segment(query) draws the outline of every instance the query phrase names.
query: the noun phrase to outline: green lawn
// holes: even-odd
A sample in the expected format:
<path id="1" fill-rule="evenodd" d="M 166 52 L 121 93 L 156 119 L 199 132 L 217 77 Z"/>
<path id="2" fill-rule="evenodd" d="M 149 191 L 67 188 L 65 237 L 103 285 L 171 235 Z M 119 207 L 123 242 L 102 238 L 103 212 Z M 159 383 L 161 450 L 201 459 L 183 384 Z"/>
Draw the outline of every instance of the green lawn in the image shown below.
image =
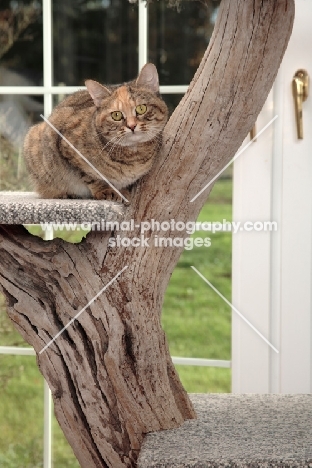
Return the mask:
<path id="1" fill-rule="evenodd" d="M 167 334 L 172 356 L 194 357 L 229 360 L 231 347 L 230 337 L 231 331 L 231 312 L 229 307 L 189 266 L 195 266 L 229 301 L 231 297 L 231 233 L 196 232 L 193 237 L 211 237 L 211 246 L 185 250 L 172 276 L 165 298 L 162 319 L 163 326 Z M 35 357 L 14 356 L 0 355 L 0 468 L 42 468 L 43 422 L 43 380 L 37 368 Z M 230 369 L 187 366 L 176 366 L 187 392 L 230 392 L 231 384 L 231 374 Z M 199 221 L 231 221 L 231 211 L 232 187 L 231 180 L 225 179 L 217 182 L 206 205 L 200 214 Z M 79 468 L 79 466 L 54 419 L 53 436 L 53 452 L 55 468 Z M 5 314 L 3 300 L 0 296 L 0 345 L 21 346 L 25 344 L 19 334 L 15 332 Z"/>
<path id="2" fill-rule="evenodd" d="M 208 248 L 203 247 L 183 252 L 178 264 L 173 273 L 165 298 L 162 317 L 162 323 L 168 337 L 171 355 L 178 356 L 230 360 L 231 346 L 231 310 L 224 302 L 190 267 L 195 266 L 229 301 L 231 297 L 231 233 L 224 233 L 196 232 L 192 237 L 210 237 L 212 245 Z M 176 366 L 184 386 L 188 392 L 231 392 L 231 369 L 188 366 Z M 232 185 L 230 180 L 220 180 L 215 186 L 209 199 L 209 204 L 205 205 L 199 216 L 198 221 L 232 221 Z"/>

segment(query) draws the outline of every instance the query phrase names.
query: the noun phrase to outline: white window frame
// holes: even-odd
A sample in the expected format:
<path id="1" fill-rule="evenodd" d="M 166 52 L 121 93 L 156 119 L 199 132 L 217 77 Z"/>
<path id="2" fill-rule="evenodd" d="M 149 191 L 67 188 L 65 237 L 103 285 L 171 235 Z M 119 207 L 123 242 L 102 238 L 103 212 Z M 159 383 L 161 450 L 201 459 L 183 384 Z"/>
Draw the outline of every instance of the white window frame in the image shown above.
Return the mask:
<path id="1" fill-rule="evenodd" d="M 83 88 L 80 86 L 53 86 L 53 65 L 52 22 L 52 0 L 43 0 L 43 86 L 0 86 L 0 94 L 44 95 L 44 114 L 47 118 L 51 113 L 53 108 L 53 95 L 69 94 Z M 43 468 L 52 468 L 52 401 L 51 392 L 45 380 L 44 383 L 44 459 Z M 148 61 L 148 5 L 145 0 L 138 0 L 138 26 L 139 30 L 138 41 L 138 70 Z M 231 361 L 221 360 L 180 357 L 172 357 L 173 364 L 209 367 L 231 368 Z M 5 346 L 0 346 L 0 354 L 34 356 L 35 352 L 33 348 L 25 348 Z M 160 86 L 160 92 L 163 94 L 184 94 L 187 90 L 189 85 L 171 85 L 169 86 Z M 53 230 L 47 230 L 45 234 L 45 240 L 53 240 Z"/>

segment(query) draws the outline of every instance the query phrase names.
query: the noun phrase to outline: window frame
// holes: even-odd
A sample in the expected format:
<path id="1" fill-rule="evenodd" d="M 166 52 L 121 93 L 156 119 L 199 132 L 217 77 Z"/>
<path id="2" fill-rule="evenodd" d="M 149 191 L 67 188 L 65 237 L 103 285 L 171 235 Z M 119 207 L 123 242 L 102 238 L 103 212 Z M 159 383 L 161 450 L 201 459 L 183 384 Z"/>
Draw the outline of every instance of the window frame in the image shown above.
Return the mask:
<path id="1" fill-rule="evenodd" d="M 51 114 L 53 107 L 53 95 L 68 94 L 85 88 L 81 86 L 53 86 L 53 39 L 52 30 L 53 26 L 52 17 L 52 0 L 43 0 L 43 86 L 0 86 L 0 94 L 44 95 L 44 116 L 47 117 Z M 149 20 L 148 5 L 145 0 L 138 0 L 138 65 L 139 71 L 148 61 L 148 24 Z M 52 468 L 52 399 L 51 392 L 45 380 L 44 383 L 44 452 L 43 468 Z M 181 357 L 172 357 L 173 364 L 212 367 L 231 368 L 231 361 L 210 359 L 205 359 Z M 18 347 L 0 346 L 0 354 L 19 355 L 35 355 L 34 349 L 29 347 Z M 184 94 L 188 88 L 188 84 L 184 85 L 174 85 L 160 86 L 160 94 Z M 45 240 L 49 240 L 53 239 L 53 231 L 47 230 L 45 234 Z"/>

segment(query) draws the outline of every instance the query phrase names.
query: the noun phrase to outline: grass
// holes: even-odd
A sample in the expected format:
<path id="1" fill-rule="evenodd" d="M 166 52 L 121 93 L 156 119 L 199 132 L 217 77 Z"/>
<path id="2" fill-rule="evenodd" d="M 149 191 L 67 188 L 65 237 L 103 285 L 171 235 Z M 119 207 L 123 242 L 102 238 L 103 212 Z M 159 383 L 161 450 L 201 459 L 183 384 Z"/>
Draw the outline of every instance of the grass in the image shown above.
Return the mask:
<path id="1" fill-rule="evenodd" d="M 162 317 L 162 322 L 168 338 L 171 354 L 175 356 L 193 357 L 229 360 L 231 347 L 231 310 L 223 301 L 189 266 L 194 265 L 227 299 L 231 299 L 231 233 L 196 232 L 193 237 L 211 237 L 211 247 L 202 247 L 184 251 L 177 266 L 174 271 L 165 298 Z M 34 357 L 0 355 L 0 468 L 42 468 L 43 426 L 43 379 L 37 367 Z M 182 382 L 188 392 L 231 392 L 231 369 L 190 366 L 176 366 Z M 232 187 L 231 180 L 225 179 L 217 182 L 209 198 L 209 204 L 205 205 L 199 216 L 199 221 L 231 221 L 231 207 Z M 55 419 L 53 425 L 53 448 L 54 466 L 58 468 L 80 468 Z M 5 313 L 3 298 L 0 297 L 0 345 L 17 346 L 25 346 L 23 339 L 13 328 Z"/>
<path id="2" fill-rule="evenodd" d="M 190 267 L 195 266 L 229 301 L 231 297 L 231 234 L 220 232 L 213 234 L 209 232 L 195 232 L 192 237 L 211 237 L 211 247 L 199 247 L 189 251 L 184 251 L 173 273 L 165 298 L 162 317 L 162 323 L 168 337 L 171 355 L 178 356 L 230 360 L 231 350 L 231 310 L 224 302 Z M 230 369 L 197 367 L 193 366 L 176 366 L 185 389 L 189 392 L 231 392 L 231 374 Z M 231 221 L 231 180 L 220 180 L 215 186 L 209 199 L 209 204 L 205 205 L 199 216 L 198 221 Z"/>
<path id="3" fill-rule="evenodd" d="M 1 426 L 0 433 L 0 466 L 4 468 L 38 468 L 42 466 L 43 440 L 43 379 L 36 366 L 35 357 L 23 356 L 9 356 L 3 355 L 1 359 L 0 384 L 1 392 L 0 415 Z"/>

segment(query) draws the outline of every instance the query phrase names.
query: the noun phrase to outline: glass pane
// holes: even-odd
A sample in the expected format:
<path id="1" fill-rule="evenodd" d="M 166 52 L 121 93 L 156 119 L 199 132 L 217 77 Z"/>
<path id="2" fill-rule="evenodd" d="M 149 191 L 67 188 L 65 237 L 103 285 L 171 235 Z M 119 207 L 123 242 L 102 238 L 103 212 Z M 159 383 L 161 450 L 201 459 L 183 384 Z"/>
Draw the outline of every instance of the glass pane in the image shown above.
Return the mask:
<path id="1" fill-rule="evenodd" d="M 0 72 L 0 86 L 23 86 L 42 85 L 43 77 L 43 38 L 42 15 L 42 1 L 25 0 L 19 1 L 1 0 L 0 13 L 0 57 L 1 61 Z"/>
<path id="2" fill-rule="evenodd" d="M 41 121 L 40 113 L 43 113 L 43 96 L 38 96 L 17 95 L 0 95 L 0 191 L 11 190 L 30 190 L 30 185 L 22 154 L 23 139 L 29 127 L 34 124 Z"/>
<path id="3" fill-rule="evenodd" d="M 231 369 L 229 368 L 206 367 L 196 366 L 189 366 L 175 365 L 176 368 L 182 383 L 185 389 L 188 393 L 231 393 Z"/>
<path id="4" fill-rule="evenodd" d="M 115 84 L 130 80 L 137 76 L 138 66 L 138 8 L 136 4 L 131 4 L 127 1 L 121 0 L 100 0 L 73 2 L 69 0 L 53 0 L 53 41 L 54 63 L 54 84 L 57 85 L 61 83 L 74 86 L 83 85 L 85 80 L 89 78 L 94 79 L 102 83 Z"/>
<path id="5" fill-rule="evenodd" d="M 205 2 L 184 1 L 180 3 L 179 9 L 168 7 L 168 2 L 164 0 L 149 3 L 149 60 L 155 64 L 159 72 L 161 85 L 174 85 L 187 84 L 191 81 L 205 51 L 209 42 L 213 29 L 220 1 L 209 0 Z"/>
<path id="6" fill-rule="evenodd" d="M 53 108 L 55 107 L 62 101 L 67 97 L 74 93 L 69 93 L 63 94 L 65 93 L 59 93 L 61 94 L 56 94 L 52 95 L 52 102 Z"/>
<path id="7" fill-rule="evenodd" d="M 37 367 L 35 356 L 22 356 L 0 355 L 0 391 L 1 395 L 0 402 L 0 466 L 4 468 L 9 467 L 38 468 L 42 467 L 43 453 L 43 379 Z"/>
<path id="8" fill-rule="evenodd" d="M 11 346 L 30 347 L 24 340 L 17 330 L 14 327 L 12 322 L 9 318 L 6 311 L 6 307 L 5 300 L 4 296 L 0 292 L 0 346 Z"/>
<path id="9" fill-rule="evenodd" d="M 214 186 L 207 202 L 203 207 L 196 221 L 203 224 L 192 235 L 172 275 L 165 297 L 162 316 L 162 323 L 168 339 L 171 354 L 175 356 L 225 360 L 231 360 L 231 308 L 190 268 L 193 264 L 217 289 L 230 301 L 231 297 L 232 232 L 219 230 L 214 233 L 209 228 L 210 223 L 218 223 L 218 227 L 226 221 L 232 222 L 232 170 L 231 165 Z M 231 369 L 197 367 L 193 366 L 176 366 L 184 386 L 190 392 L 231 392 Z"/>
<path id="10" fill-rule="evenodd" d="M 162 97 L 163 99 L 166 103 L 168 107 L 169 111 L 169 115 L 173 114 L 172 113 L 179 103 L 183 96 L 183 94 L 162 94 Z"/>

